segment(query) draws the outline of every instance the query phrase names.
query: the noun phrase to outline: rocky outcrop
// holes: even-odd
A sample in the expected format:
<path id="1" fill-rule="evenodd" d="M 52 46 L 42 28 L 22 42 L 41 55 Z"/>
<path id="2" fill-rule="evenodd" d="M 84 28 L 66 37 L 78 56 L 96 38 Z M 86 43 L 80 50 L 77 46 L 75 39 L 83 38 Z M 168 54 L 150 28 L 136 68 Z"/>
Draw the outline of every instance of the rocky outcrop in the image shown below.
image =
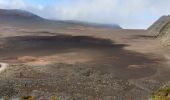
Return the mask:
<path id="1" fill-rule="evenodd" d="M 157 21 L 150 27 L 149 26 L 148 30 L 151 35 L 156 37 L 156 39 L 160 40 L 161 44 L 165 46 L 170 46 L 170 16 L 164 16 L 162 17 Z"/>
<path id="2" fill-rule="evenodd" d="M 148 29 L 150 33 L 150 34 L 155 36 L 159 35 L 160 32 L 163 27 L 169 22 L 170 22 L 170 16 L 163 16 L 160 18 L 148 28 Z"/>

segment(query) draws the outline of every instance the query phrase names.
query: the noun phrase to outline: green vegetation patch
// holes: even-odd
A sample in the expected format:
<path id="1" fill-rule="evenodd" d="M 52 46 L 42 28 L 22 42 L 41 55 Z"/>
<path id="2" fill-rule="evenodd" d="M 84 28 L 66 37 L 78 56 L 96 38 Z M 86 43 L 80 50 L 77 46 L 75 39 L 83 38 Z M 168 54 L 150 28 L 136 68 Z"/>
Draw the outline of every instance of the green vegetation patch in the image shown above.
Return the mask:
<path id="1" fill-rule="evenodd" d="M 36 100 L 31 96 L 24 96 L 19 99 L 21 100 Z"/>
<path id="2" fill-rule="evenodd" d="M 166 88 L 162 88 L 157 91 L 154 93 L 153 92 L 152 99 L 153 100 L 170 100 L 170 87 L 164 87 Z"/>
<path id="3" fill-rule="evenodd" d="M 52 97 L 51 100 L 61 100 L 57 97 Z"/>

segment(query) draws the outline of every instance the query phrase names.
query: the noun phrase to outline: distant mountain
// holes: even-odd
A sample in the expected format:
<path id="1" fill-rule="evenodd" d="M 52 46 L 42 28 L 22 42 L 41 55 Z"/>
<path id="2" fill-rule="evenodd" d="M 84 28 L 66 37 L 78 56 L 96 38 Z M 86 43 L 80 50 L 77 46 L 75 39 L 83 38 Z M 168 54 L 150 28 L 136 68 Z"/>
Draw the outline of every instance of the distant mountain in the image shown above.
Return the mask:
<path id="1" fill-rule="evenodd" d="M 30 12 L 25 11 L 23 10 L 13 9 L 7 10 L 9 9 L 0 9 L 0 26 L 6 26 L 21 27 L 28 27 L 33 26 L 34 23 L 36 26 L 37 21 L 39 23 L 46 19 L 44 19 Z"/>
<path id="2" fill-rule="evenodd" d="M 151 35 L 155 36 L 155 37 L 161 41 L 162 45 L 169 46 L 170 46 L 170 16 L 163 16 L 160 18 L 149 28 L 148 29 Z"/>
<path id="3" fill-rule="evenodd" d="M 21 19 L 19 20 L 24 19 L 42 19 L 42 18 L 30 12 L 22 10 L 14 9 L 10 10 L 4 9 L 0 9 L 0 18 L 3 19 L 13 20 L 16 19 L 14 20 Z"/>
<path id="4" fill-rule="evenodd" d="M 99 27 L 111 28 L 115 29 L 113 28 L 118 29 L 122 29 L 122 27 L 121 27 L 117 24 L 102 24 L 89 22 L 77 21 L 69 20 L 67 20 L 62 22 L 66 22 L 72 24 L 81 25 L 86 26 Z"/>
<path id="5" fill-rule="evenodd" d="M 108 28 L 117 29 L 121 29 L 121 27 L 119 25 L 115 24 L 112 25 L 108 24 L 102 24 L 90 23 L 74 21 L 67 21 L 53 20 L 45 19 L 39 16 L 27 11 L 15 9 L 11 10 L 10 8 L 10 10 L 6 9 L 0 9 L 0 27 L 1 25 L 5 25 L 19 27 L 36 28 L 34 27 L 39 28 L 59 28 L 79 26 L 90 27 Z"/>

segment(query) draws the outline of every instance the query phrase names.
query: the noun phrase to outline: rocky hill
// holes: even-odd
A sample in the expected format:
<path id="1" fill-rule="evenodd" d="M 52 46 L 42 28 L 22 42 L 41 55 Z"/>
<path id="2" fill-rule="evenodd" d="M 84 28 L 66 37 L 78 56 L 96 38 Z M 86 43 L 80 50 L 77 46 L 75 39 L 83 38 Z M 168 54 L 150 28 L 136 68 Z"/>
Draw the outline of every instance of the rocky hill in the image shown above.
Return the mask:
<path id="1" fill-rule="evenodd" d="M 149 33 L 153 36 L 154 36 L 161 41 L 162 45 L 169 46 L 170 46 L 170 15 L 168 16 L 163 16 L 155 22 L 152 26 L 148 28 Z"/>

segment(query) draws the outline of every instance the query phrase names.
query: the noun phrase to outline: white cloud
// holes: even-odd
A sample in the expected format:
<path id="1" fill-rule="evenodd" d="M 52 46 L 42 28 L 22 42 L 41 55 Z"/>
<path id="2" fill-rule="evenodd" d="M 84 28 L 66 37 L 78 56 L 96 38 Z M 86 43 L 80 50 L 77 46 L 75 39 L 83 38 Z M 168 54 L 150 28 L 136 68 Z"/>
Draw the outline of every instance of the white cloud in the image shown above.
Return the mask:
<path id="1" fill-rule="evenodd" d="M 26 5 L 23 0 L 0 0 L 0 8 L 3 9 L 1 8 L 6 9 L 22 9 L 26 8 Z"/>
<path id="2" fill-rule="evenodd" d="M 44 17 L 49 18 L 67 20 L 75 20 L 86 21 L 102 23 L 117 23 L 126 28 L 146 28 L 150 25 L 158 18 L 163 15 L 168 14 L 170 14 L 170 8 L 169 3 L 170 5 L 170 0 L 163 0 L 165 1 L 160 0 L 66 0 L 69 1 L 69 4 L 63 3 L 63 1 L 67 1 L 65 0 L 60 0 L 57 4 L 53 4 L 53 6 L 38 5 L 38 6 L 27 4 L 22 0 L 0 0 L 0 8 L 7 8 L 14 9 L 12 8 L 23 9 L 28 10 L 33 12 Z"/>
<path id="3" fill-rule="evenodd" d="M 162 15 L 166 14 L 170 14 L 170 6 L 167 4 L 170 4 L 170 1 L 168 0 L 163 0 L 165 1 L 160 0 L 154 1 L 156 0 L 77 0 L 80 2 L 73 4 L 56 6 L 56 16 L 61 19 L 65 19 L 89 21 L 103 23 L 117 23 L 126 28 L 146 28 L 154 21 L 159 17 Z"/>
<path id="4" fill-rule="evenodd" d="M 86 20 L 88 16 L 88 20 L 93 21 L 91 20 L 95 20 L 94 19 L 100 22 L 101 21 L 102 23 L 103 18 L 100 17 L 106 16 L 106 14 L 112 13 L 112 10 L 114 10 L 117 1 L 115 0 L 105 0 L 103 3 L 103 0 L 93 0 L 89 1 L 82 1 L 75 4 L 68 5 L 64 5 L 56 6 L 55 9 L 57 13 L 60 17 L 62 19 L 67 19 L 67 18 L 76 20 L 77 19 Z"/>

